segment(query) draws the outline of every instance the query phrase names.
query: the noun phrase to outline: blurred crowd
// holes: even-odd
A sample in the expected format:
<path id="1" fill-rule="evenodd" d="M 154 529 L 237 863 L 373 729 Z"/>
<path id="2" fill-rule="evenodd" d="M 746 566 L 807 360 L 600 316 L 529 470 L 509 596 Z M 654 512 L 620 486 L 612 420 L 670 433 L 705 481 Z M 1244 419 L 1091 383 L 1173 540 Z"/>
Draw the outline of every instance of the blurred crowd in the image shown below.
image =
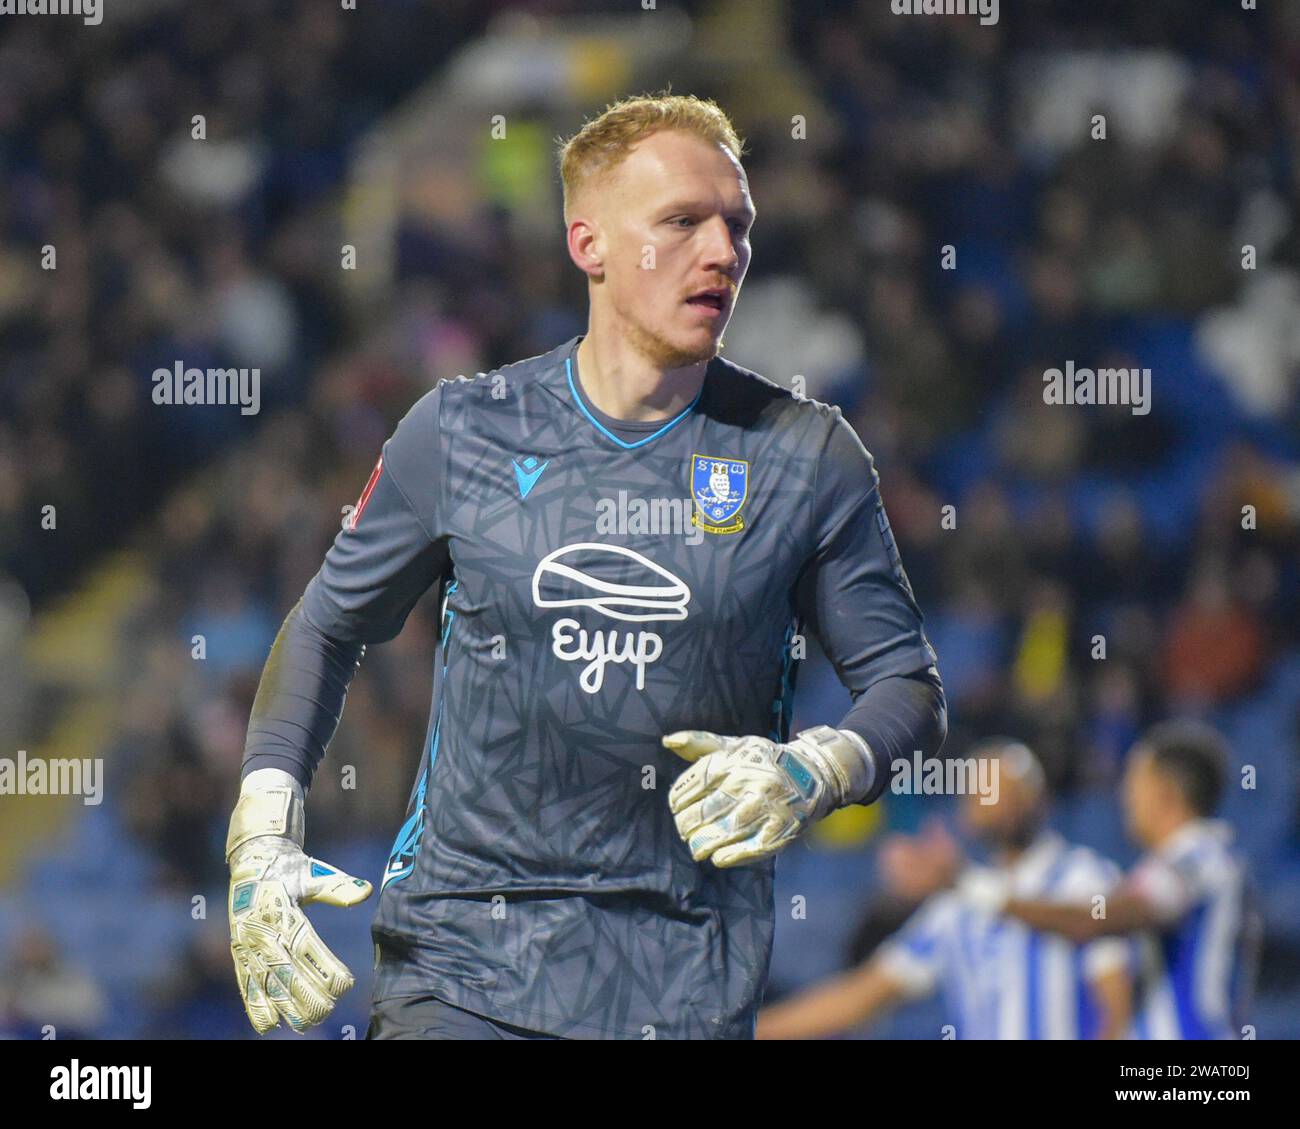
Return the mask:
<path id="1" fill-rule="evenodd" d="M 145 4 L 90 27 L 53 18 L 6 19 L 0 35 L 0 332 L 0 564 L 37 600 L 66 586 L 95 558 L 152 513 L 175 479 L 238 438 L 241 422 L 220 410 L 161 411 L 150 401 L 150 373 L 181 359 L 190 367 L 260 366 L 266 408 L 297 402 L 321 359 L 344 341 L 346 325 L 335 284 L 339 251 L 328 200 L 348 167 L 351 145 L 503 4 L 498 0 L 399 0 L 363 14 L 308 0 L 235 0 L 217 5 Z M 27 516 L 49 504 L 62 517 L 54 538 Z"/>
<path id="2" fill-rule="evenodd" d="M 1009 731 L 1031 742 L 1066 795 L 1108 796 L 1137 730 L 1174 712 L 1209 716 L 1229 733 L 1240 759 L 1277 767 L 1267 792 L 1239 810 L 1261 873 L 1296 873 L 1300 656 L 1300 230 L 1300 20 L 1284 13 L 1234 19 L 1213 5 L 1181 5 L 1154 23 L 1150 6 L 1041 3 L 1021 21 L 899 20 L 883 4 L 789 4 L 784 32 L 813 92 L 808 153 L 790 140 L 790 108 L 773 114 L 700 62 L 674 85 L 718 98 L 750 141 L 747 167 L 758 210 L 753 265 L 727 337 L 726 356 L 784 384 L 800 373 L 810 395 L 842 405 L 877 460 L 887 507 L 948 688 L 954 756 L 980 735 Z M 507 207 L 485 205 L 475 231 L 431 230 L 423 215 L 401 225 L 394 287 L 377 321 L 351 315 L 338 268 L 338 186 L 353 141 L 505 3 L 390 4 L 357 36 L 330 5 L 232 3 L 162 11 L 146 23 L 69 43 L 37 20 L 0 39 L 0 328 L 0 562 L 37 604 L 84 575 L 107 547 L 133 535 L 146 549 L 147 592 L 120 637 L 120 719 L 102 750 L 115 781 L 96 834 L 137 861 L 140 888 L 180 903 L 205 890 L 214 912 L 198 934 L 178 928 L 168 960 L 135 982 L 131 1007 L 92 993 L 76 1020 L 91 1031 L 186 1033 L 240 1030 L 233 980 L 225 991 L 223 843 L 252 699 L 271 638 L 313 573 L 397 418 L 438 380 L 534 355 L 585 329 L 584 284 L 565 259 L 559 214 L 549 242 L 522 238 Z M 398 639 L 368 654 L 309 802 L 312 843 L 353 844 L 376 873 L 403 810 L 428 712 L 436 608 L 427 598 Z M 263 415 L 254 422 L 221 408 L 165 412 L 148 401 L 148 374 L 175 361 L 263 366 Z M 1064 365 L 1150 367 L 1152 412 L 1044 404 L 1043 371 Z M 796 707 L 802 724 L 829 722 L 842 707 L 831 671 L 814 659 L 802 673 Z M 7 947 L 26 984 L 47 982 L 61 962 L 48 935 L 25 929 Z M 61 507 L 58 537 L 39 532 L 29 515 L 46 502 Z M 209 146 L 196 157 L 189 117 L 206 111 Z M 340 944 L 368 966 L 363 921 Z M 57 279 L 36 274 L 45 243 L 57 247 Z M 32 1011 L 0 997 L 0 1030 Z M 577 126 L 566 111 L 543 121 L 551 135 Z M 1106 139 L 1090 137 L 1092 112 L 1106 115 Z M 206 638 L 206 658 L 189 662 L 194 636 Z M 1125 86 L 1107 69 L 1122 55 Z"/>
<path id="3" fill-rule="evenodd" d="M 1058 781 L 1072 787 L 1107 783 L 1139 726 L 1174 712 L 1208 712 L 1262 690 L 1273 668 L 1300 645 L 1300 334 L 1300 223 L 1296 214 L 1300 19 L 1268 29 L 1221 12 L 1159 24 L 1127 5 L 1082 17 L 1073 5 L 1035 5 L 1033 19 L 1009 21 L 1001 38 L 957 21 L 919 29 L 865 4 L 802 9 L 796 38 L 845 128 L 826 162 L 828 207 L 805 219 L 776 203 L 781 231 L 760 233 L 799 255 L 789 269 L 812 287 L 821 311 L 839 311 L 861 329 L 861 348 L 826 379 L 827 398 L 846 406 L 881 467 L 890 514 L 941 659 L 957 738 L 1004 730 L 1031 738 Z M 1073 409 L 1044 403 L 1043 372 L 1067 366 L 1151 368 L 1151 414 L 1124 405 Z M 1145 146 L 1131 144 L 1135 106 L 1168 105 L 1171 110 Z M 1125 92 L 1107 89 L 1104 50 L 1128 45 Z M 1049 64 L 1040 58 L 1045 46 L 1086 50 L 1083 59 Z M 773 131 L 760 148 L 779 165 L 784 141 Z M 1106 116 L 1107 140 L 1092 139 L 1091 109 Z M 1256 247 L 1254 270 L 1243 270 L 1243 245 Z M 943 268 L 943 246 L 952 246 L 956 269 Z M 947 526 L 935 517 L 946 504 L 955 507 Z M 1271 316 L 1279 291 L 1291 297 Z"/>

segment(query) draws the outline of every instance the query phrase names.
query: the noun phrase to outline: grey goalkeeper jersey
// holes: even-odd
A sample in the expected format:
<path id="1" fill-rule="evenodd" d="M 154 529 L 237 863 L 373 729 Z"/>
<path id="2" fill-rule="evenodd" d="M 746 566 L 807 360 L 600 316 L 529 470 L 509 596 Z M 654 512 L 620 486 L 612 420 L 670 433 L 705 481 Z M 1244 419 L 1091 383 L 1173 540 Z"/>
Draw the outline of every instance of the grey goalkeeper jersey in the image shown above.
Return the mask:
<path id="1" fill-rule="evenodd" d="M 615 427 L 586 401 L 576 369 L 577 337 L 548 353 L 479 376 L 443 382 L 416 403 L 390 438 L 360 500 L 304 595 L 301 614 L 322 636 L 351 645 L 396 636 L 420 594 L 438 585 L 444 606 L 429 725 L 408 810 L 384 873 L 373 934 L 390 956 L 377 968 L 376 1000 L 423 994 L 517 1026 L 574 1037 L 749 1038 L 767 973 L 773 932 L 773 862 L 733 870 L 695 863 L 675 832 L 666 793 L 686 764 L 660 746 L 661 735 L 684 728 L 785 737 L 802 632 L 814 631 L 856 704 L 844 722 L 876 747 L 888 744 L 867 704 L 882 680 L 920 678 L 938 723 L 914 738 L 930 754 L 942 739 L 942 695 L 922 620 L 895 549 L 870 457 L 837 409 L 803 399 L 719 357 L 711 361 L 699 399 L 672 421 L 630 429 Z M 878 766 L 875 794 L 883 789 L 890 752 Z"/>

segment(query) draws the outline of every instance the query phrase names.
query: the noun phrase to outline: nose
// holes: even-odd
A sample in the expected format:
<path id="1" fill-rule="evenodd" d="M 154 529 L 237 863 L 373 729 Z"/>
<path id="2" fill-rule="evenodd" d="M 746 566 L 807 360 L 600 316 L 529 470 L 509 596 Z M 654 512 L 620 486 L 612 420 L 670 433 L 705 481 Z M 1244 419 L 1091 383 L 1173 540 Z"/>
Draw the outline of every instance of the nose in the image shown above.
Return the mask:
<path id="1" fill-rule="evenodd" d="M 724 274 L 733 279 L 739 265 L 740 259 L 728 222 L 723 217 L 715 217 L 709 226 L 710 233 L 703 265 L 705 269 Z"/>

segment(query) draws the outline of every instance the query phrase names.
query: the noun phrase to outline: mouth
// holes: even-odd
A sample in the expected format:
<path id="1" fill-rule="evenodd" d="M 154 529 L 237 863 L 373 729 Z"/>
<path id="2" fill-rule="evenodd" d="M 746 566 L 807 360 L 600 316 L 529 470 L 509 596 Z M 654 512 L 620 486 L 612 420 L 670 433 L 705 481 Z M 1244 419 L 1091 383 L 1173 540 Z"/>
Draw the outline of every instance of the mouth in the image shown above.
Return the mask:
<path id="1" fill-rule="evenodd" d="M 730 299 L 730 292 L 725 288 L 710 288 L 700 291 L 686 299 L 686 303 L 710 316 L 718 316 L 727 309 Z"/>

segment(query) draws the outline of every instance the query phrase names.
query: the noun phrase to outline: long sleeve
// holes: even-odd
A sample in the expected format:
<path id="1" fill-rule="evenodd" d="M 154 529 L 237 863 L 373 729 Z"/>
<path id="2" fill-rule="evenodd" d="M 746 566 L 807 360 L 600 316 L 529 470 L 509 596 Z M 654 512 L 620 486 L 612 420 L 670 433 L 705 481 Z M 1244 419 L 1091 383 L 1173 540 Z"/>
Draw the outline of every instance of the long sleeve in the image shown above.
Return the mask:
<path id="1" fill-rule="evenodd" d="M 277 768 L 292 774 L 306 791 L 341 718 L 346 692 L 364 652 L 364 644 L 339 642 L 328 637 L 306 619 L 300 599 L 284 621 L 263 670 L 248 727 L 241 778 L 258 769 Z"/>
<path id="2" fill-rule="evenodd" d="M 284 769 L 307 788 L 341 717 L 347 689 L 367 645 L 395 638 L 421 594 L 450 575 L 450 560 L 445 540 L 437 536 L 439 480 L 438 394 L 436 388 L 413 406 L 389 440 L 352 513 L 336 537 L 320 569 L 283 624 L 263 671 L 247 732 L 242 775 L 266 766 Z"/>
<path id="3" fill-rule="evenodd" d="M 821 643 L 839 678 L 855 701 L 839 727 L 861 735 L 876 756 L 873 787 L 859 802 L 871 802 L 886 788 L 892 759 L 919 750 L 924 757 L 937 753 L 947 734 L 946 706 L 935 654 L 924 633 L 922 616 L 898 554 L 881 497 L 873 461 L 850 426 L 837 411 L 819 465 L 815 507 L 817 547 L 801 578 L 797 594 L 797 610 Z"/>
<path id="4" fill-rule="evenodd" d="M 856 802 L 872 803 L 887 787 L 890 766 L 896 758 L 908 758 L 918 751 L 925 757 L 933 756 L 941 747 L 947 735 L 947 716 L 943 688 L 934 667 L 918 674 L 883 678 L 855 697 L 853 705 L 839 727 L 859 734 L 868 744 L 876 759 L 876 772 L 872 788 Z"/>

